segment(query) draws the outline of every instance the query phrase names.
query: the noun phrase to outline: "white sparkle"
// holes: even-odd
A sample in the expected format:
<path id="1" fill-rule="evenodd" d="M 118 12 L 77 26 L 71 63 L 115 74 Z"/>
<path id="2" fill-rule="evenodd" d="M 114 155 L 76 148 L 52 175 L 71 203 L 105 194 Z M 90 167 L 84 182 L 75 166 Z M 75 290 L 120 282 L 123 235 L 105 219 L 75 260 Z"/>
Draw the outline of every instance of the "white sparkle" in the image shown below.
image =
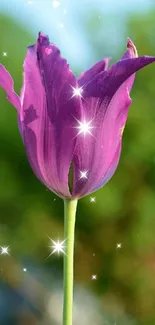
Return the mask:
<path id="1" fill-rule="evenodd" d="M 122 244 L 120 243 L 118 243 L 116 247 L 117 248 L 121 248 Z"/>
<path id="2" fill-rule="evenodd" d="M 83 88 L 82 87 L 78 88 L 79 87 L 75 88 L 71 86 L 73 90 L 73 96 L 72 97 L 78 96 L 81 97 L 83 96 L 81 95 L 83 91 Z"/>
<path id="3" fill-rule="evenodd" d="M 87 178 L 85 179 L 89 178 L 87 176 L 88 171 L 82 171 L 84 172 L 80 171 L 81 174 L 80 179 L 83 178 Z"/>
<path id="4" fill-rule="evenodd" d="M 64 28 L 64 25 L 65 24 L 61 23 L 58 25 L 62 28 Z"/>
<path id="5" fill-rule="evenodd" d="M 65 241 L 59 242 L 59 240 L 56 242 L 50 238 L 51 242 L 52 240 L 53 245 L 52 246 L 48 246 L 53 249 L 53 250 L 49 256 L 48 257 L 57 252 L 59 256 L 59 253 L 62 253 L 66 255 L 65 250 L 64 252 L 65 247 L 64 243 L 66 240 L 67 239 L 63 240 Z"/>
<path id="6" fill-rule="evenodd" d="M 23 268 L 23 271 L 26 272 L 27 272 L 27 268 Z"/>
<path id="7" fill-rule="evenodd" d="M 93 119 L 88 122 L 85 121 L 85 120 L 81 122 L 82 121 L 80 121 L 74 117 L 78 123 L 80 125 L 78 126 L 73 127 L 79 129 L 79 131 L 77 135 L 78 136 L 79 134 L 83 134 L 85 136 L 87 134 L 91 134 L 93 137 L 93 135 L 90 130 L 94 128 L 95 128 L 95 127 L 91 125 Z"/>
<path id="8" fill-rule="evenodd" d="M 55 0 L 53 2 L 53 7 L 56 8 L 60 5 L 60 2 Z"/>
<path id="9" fill-rule="evenodd" d="M 91 131 L 89 131 L 93 128 L 95 128 L 89 124 L 93 121 L 86 122 L 86 121 L 83 122 L 79 121 L 79 126 L 77 128 L 79 129 L 79 133 L 78 134 L 84 133 L 82 134 L 86 135 L 84 134 L 88 133 L 92 135 Z"/>
<path id="10" fill-rule="evenodd" d="M 92 275 L 92 280 L 96 280 L 97 279 L 97 275 L 93 274 L 95 275 Z"/>
<path id="11" fill-rule="evenodd" d="M 3 52 L 3 56 L 7 57 L 5 56 L 7 56 L 7 52 Z"/>
<path id="12" fill-rule="evenodd" d="M 1 245 L 1 255 L 10 255 L 8 251 L 9 250 L 9 246 L 7 247 L 2 247 Z"/>
<path id="13" fill-rule="evenodd" d="M 91 204 L 93 202 L 96 202 L 96 198 L 95 197 L 91 197 L 90 200 Z"/>

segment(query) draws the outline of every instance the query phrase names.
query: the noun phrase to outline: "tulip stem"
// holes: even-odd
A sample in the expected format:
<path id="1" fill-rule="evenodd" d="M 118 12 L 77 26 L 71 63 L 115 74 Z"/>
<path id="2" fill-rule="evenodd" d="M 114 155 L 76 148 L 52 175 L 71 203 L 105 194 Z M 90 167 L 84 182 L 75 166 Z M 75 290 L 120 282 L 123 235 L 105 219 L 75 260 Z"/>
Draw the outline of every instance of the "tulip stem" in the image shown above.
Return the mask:
<path id="1" fill-rule="evenodd" d="M 63 325 L 72 325 L 73 303 L 73 277 L 74 255 L 74 237 L 75 227 L 76 211 L 78 199 L 69 200 L 65 199 L 64 202 L 64 239 L 66 239 L 66 242 L 64 258 L 64 267 L 63 294 L 64 294 L 63 299 Z"/>

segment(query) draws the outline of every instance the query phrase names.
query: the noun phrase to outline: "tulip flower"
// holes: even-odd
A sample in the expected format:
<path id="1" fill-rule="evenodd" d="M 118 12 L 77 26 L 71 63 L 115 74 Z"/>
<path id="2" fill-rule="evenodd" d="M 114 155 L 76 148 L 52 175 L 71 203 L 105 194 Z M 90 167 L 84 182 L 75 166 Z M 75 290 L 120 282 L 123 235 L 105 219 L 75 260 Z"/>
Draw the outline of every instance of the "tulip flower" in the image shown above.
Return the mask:
<path id="1" fill-rule="evenodd" d="M 24 75 L 23 86 L 19 97 L 14 91 L 13 81 L 8 71 L 0 64 L 0 84 L 7 93 L 8 99 L 17 110 L 19 130 L 24 144 L 29 162 L 36 176 L 48 188 L 65 200 L 65 228 L 64 235 L 67 239 L 66 250 L 64 257 L 64 296 L 63 325 L 72 325 L 73 266 L 74 238 L 74 231 L 77 200 L 95 191 L 107 183 L 116 170 L 120 157 L 123 132 L 127 118 L 129 108 L 131 104 L 130 92 L 133 84 L 136 71 L 155 61 L 155 57 L 146 56 L 138 57 L 136 49 L 132 41 L 128 38 L 126 52 L 117 63 L 108 68 L 108 58 L 104 59 L 97 63 L 90 69 L 82 73 L 78 80 L 74 75 L 65 59 L 61 57 L 59 49 L 54 44 L 50 44 L 48 37 L 41 32 L 35 45 L 29 46 L 24 63 Z"/>

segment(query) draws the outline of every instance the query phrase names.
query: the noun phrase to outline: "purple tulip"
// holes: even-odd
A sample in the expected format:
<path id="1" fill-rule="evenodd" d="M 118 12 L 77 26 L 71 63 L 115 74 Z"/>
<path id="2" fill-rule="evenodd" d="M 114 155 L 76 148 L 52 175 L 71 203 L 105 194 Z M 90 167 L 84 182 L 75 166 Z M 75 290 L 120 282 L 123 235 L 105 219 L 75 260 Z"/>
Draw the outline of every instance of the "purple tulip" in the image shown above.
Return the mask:
<path id="1" fill-rule="evenodd" d="M 128 110 L 131 103 L 130 94 L 136 71 L 155 61 L 155 57 L 144 56 L 139 58 L 134 44 L 128 38 L 127 45 L 127 50 L 120 61 L 108 68 L 108 59 L 104 59 L 96 64 L 89 70 L 85 72 L 77 79 L 69 68 L 67 61 L 60 56 L 60 51 L 54 44 L 50 44 L 47 36 L 40 33 L 36 45 L 29 46 L 24 64 L 24 80 L 20 98 L 14 91 L 12 78 L 5 68 L 0 64 L 0 84 L 7 93 L 8 99 L 17 109 L 19 129 L 23 140 L 31 167 L 38 178 L 52 191 L 64 199 L 64 241 L 66 242 L 64 258 L 64 287 L 63 310 L 63 325 L 72 325 L 73 283 L 74 239 L 74 231 L 77 205 L 78 199 L 96 190 L 106 184 L 115 172 L 120 158 L 122 135 L 127 118 Z"/>
<path id="2" fill-rule="evenodd" d="M 29 46 L 24 63 L 24 79 L 20 97 L 14 92 L 13 85 L 13 81 L 10 75 L 4 67 L 0 64 L 0 84 L 5 90 L 8 96 L 8 100 L 16 107 L 18 115 L 18 124 L 30 164 L 35 174 L 45 186 L 61 197 L 69 199 L 82 197 L 98 189 L 107 183 L 114 173 L 117 167 L 120 157 L 123 130 L 127 119 L 128 110 L 131 103 L 130 93 L 136 71 L 155 61 L 155 57 L 151 57 L 147 56 L 137 57 L 137 50 L 129 38 L 127 44 L 127 50 L 120 61 L 108 68 L 108 59 L 104 59 L 85 72 L 77 79 L 69 68 L 66 60 L 61 57 L 59 49 L 53 44 L 49 43 L 48 37 L 40 32 L 36 45 Z M 72 189 L 69 189 L 69 174 L 72 179 Z M 71 165 L 73 170 L 71 175 Z"/>

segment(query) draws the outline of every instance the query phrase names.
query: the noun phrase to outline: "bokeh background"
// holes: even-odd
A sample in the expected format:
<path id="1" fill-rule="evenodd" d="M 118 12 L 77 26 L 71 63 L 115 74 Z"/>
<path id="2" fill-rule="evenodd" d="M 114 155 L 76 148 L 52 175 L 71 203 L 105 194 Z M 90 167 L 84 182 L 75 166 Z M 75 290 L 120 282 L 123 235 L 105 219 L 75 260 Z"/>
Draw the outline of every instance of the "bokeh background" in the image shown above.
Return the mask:
<path id="1" fill-rule="evenodd" d="M 136 79 L 132 92 L 133 103 L 129 112 L 129 116 L 123 137 L 123 148 L 118 169 L 108 184 L 91 196 L 96 197 L 96 202 L 90 202 L 90 197 L 85 197 L 79 201 L 76 224 L 75 258 L 74 325 L 155 325 L 155 319 L 155 65 L 152 64 L 136 74 Z M 54 254 L 47 258 L 51 252 L 49 236 L 54 240 L 63 240 L 63 201 L 45 188 L 34 175 L 28 163 L 22 141 L 18 131 L 16 111 L 6 99 L 6 93 L 0 88 L 0 246 L 9 246 L 9 255 L 0 255 L 0 325 L 28 325 L 58 325 L 62 324 L 62 293 L 63 257 Z M 62 55 L 67 59 L 76 76 L 104 57 L 108 56 L 112 57 L 111 62 L 117 61 L 125 50 L 127 35 L 133 40 L 137 47 L 139 55 L 155 55 L 155 2 L 147 0 L 82 0 L 61 0 L 57 3 L 50 0 L 0 0 L 0 61 L 9 70 L 15 81 L 15 89 L 19 94 L 22 83 L 23 63 L 27 46 L 34 43 L 40 30 L 49 35 L 51 40 L 61 48 Z M 97 274 L 97 280 L 92 280 L 92 274 Z M 121 244 L 121 248 L 117 248 L 117 244 Z"/>

